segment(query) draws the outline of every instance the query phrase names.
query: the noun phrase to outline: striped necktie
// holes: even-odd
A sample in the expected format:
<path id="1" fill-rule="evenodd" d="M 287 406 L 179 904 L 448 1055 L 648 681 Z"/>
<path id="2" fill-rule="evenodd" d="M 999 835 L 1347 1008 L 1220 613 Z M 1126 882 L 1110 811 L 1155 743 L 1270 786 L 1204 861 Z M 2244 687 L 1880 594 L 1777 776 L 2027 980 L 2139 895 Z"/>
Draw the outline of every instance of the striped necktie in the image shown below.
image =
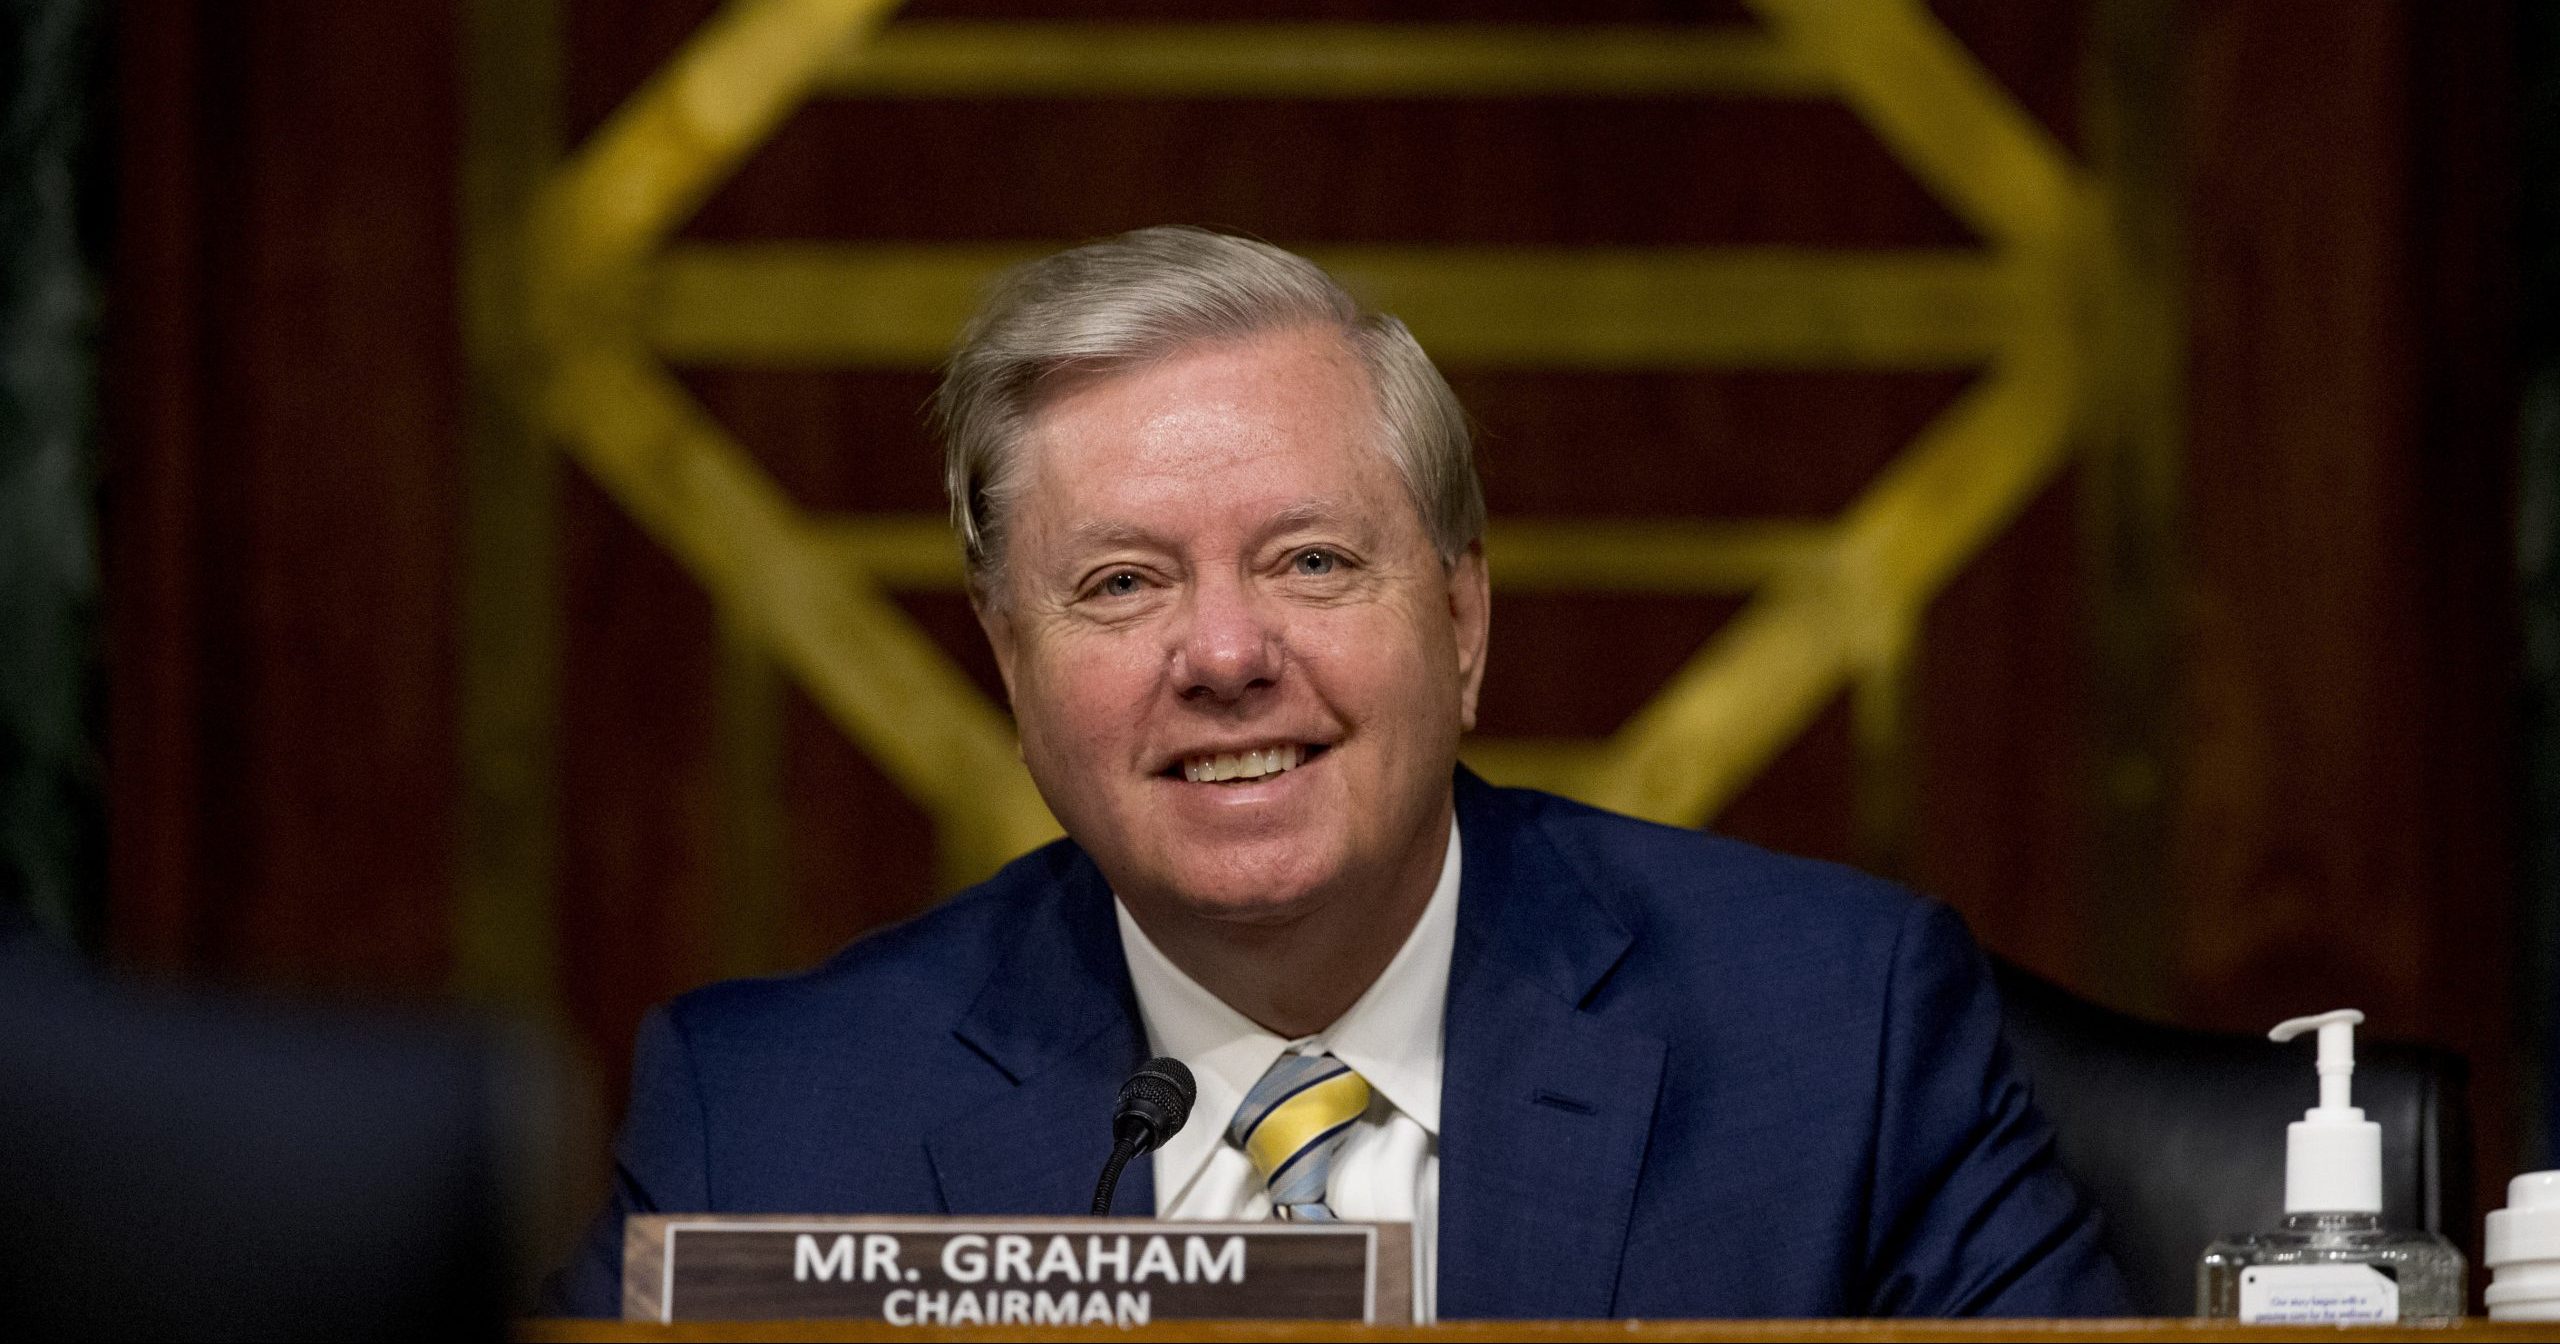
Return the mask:
<path id="1" fill-rule="evenodd" d="M 1367 1108 L 1372 1092 L 1363 1078 L 1330 1054 L 1312 1056 L 1285 1053 L 1250 1090 L 1228 1126 L 1228 1138 L 1243 1148 L 1265 1180 L 1275 1214 L 1285 1220 L 1332 1221 L 1335 1216 L 1326 1201 L 1334 1161 L 1352 1126 Z"/>

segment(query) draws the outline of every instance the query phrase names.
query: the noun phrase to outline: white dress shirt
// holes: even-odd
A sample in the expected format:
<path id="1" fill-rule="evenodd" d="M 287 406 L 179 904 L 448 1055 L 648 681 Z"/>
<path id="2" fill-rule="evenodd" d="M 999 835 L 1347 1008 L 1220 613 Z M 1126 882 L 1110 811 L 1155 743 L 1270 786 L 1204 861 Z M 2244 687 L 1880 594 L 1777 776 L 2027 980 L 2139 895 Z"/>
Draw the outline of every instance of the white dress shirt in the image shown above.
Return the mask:
<path id="1" fill-rule="evenodd" d="M 1225 1138 L 1226 1125 L 1250 1088 L 1285 1051 L 1329 1052 L 1363 1076 L 1372 1089 L 1372 1103 L 1337 1155 L 1326 1202 L 1345 1221 L 1411 1223 L 1414 1242 L 1414 1319 L 1426 1323 L 1436 1319 L 1436 1219 L 1444 1012 L 1453 951 L 1460 872 L 1460 843 L 1453 819 L 1441 874 L 1425 910 L 1396 956 L 1356 1003 L 1328 1029 L 1296 1041 L 1276 1036 L 1236 1011 L 1173 965 L 1115 899 L 1122 944 L 1152 1051 L 1184 1061 L 1199 1087 L 1191 1121 L 1153 1156 L 1158 1217 L 1185 1220 L 1261 1220 L 1272 1216 L 1268 1194 L 1248 1155 Z"/>

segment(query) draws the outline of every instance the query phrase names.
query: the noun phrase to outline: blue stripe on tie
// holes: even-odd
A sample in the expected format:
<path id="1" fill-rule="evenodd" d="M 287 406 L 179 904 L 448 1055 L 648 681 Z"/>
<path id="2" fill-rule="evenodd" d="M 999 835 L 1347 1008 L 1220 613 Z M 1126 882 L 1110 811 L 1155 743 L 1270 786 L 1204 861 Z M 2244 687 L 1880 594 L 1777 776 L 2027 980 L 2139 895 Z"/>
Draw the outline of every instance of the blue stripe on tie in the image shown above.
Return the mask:
<path id="1" fill-rule="evenodd" d="M 1264 1179 L 1275 1217 L 1310 1222 L 1339 1221 L 1327 1202 L 1329 1183 L 1338 1154 L 1367 1110 L 1365 1106 L 1323 1130 L 1297 1141 L 1294 1147 Z M 1254 1157 L 1252 1143 L 1271 1118 L 1313 1089 L 1349 1081 L 1355 1095 L 1373 1100 L 1375 1095 L 1352 1067 L 1330 1055 L 1286 1054 L 1276 1060 L 1250 1090 L 1228 1125 L 1227 1137 Z M 1332 1106 L 1309 1099 L 1295 1110 L 1307 1111 L 1306 1121 L 1331 1112 Z"/>
<path id="2" fill-rule="evenodd" d="M 1360 1117 L 1356 1115 L 1313 1138 L 1271 1174 L 1266 1182 L 1276 1206 L 1321 1202 L 1325 1197 L 1325 1183 L 1331 1172 L 1314 1170 L 1319 1164 L 1309 1160 L 1321 1156 L 1328 1157 Z M 1299 1184 L 1313 1185 L 1313 1194 L 1300 1198 L 1286 1197 L 1300 1194 Z M 1311 1182 L 1296 1182 L 1296 1175 L 1312 1175 L 1318 1178 Z"/>
<path id="3" fill-rule="evenodd" d="M 1240 1144 L 1249 1142 L 1252 1136 L 1268 1118 L 1299 1095 L 1330 1082 L 1350 1071 L 1346 1066 L 1309 1079 L 1280 1096 L 1273 1099 L 1252 1117 L 1251 1122 L 1236 1139 Z"/>

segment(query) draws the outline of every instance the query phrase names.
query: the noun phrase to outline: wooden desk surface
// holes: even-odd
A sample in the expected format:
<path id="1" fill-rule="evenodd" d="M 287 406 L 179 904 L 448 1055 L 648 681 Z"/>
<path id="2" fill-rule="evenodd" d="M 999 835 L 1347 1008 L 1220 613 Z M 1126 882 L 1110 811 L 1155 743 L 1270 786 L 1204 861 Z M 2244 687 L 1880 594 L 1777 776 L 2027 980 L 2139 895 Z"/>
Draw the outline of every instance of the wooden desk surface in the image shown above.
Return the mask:
<path id="1" fill-rule="evenodd" d="M 1857 1320 L 1461 1322 L 1425 1327 L 1384 1327 L 1276 1322 L 1168 1322 L 1124 1331 L 1101 1327 L 896 1327 L 877 1320 L 653 1323 L 546 1319 L 520 1322 L 515 1337 L 526 1344 L 651 1344 L 659 1342 L 952 1340 L 1211 1340 L 1255 1344 L 1283 1341 L 1448 1341 L 1454 1344 L 1491 1344 L 1495 1341 L 1731 1341 L 1740 1344 L 1795 1340 L 1927 1342 L 1990 1339 L 2025 1343 L 2044 1340 L 2175 1341 L 2184 1344 L 2230 1341 L 2276 1344 L 2281 1341 L 2416 1340 L 2439 1344 L 2547 1340 L 2560 1335 L 2560 1324 L 2472 1320 L 2450 1327 L 2251 1327 L 2186 1319 L 2138 1319 L 2014 1321 Z"/>

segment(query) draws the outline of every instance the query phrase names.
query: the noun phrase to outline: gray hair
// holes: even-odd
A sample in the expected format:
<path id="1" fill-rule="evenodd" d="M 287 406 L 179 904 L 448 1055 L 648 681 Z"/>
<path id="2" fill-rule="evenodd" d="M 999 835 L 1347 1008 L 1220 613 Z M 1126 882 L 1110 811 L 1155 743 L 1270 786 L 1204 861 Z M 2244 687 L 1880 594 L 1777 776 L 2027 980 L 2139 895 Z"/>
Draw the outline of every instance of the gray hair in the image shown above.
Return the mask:
<path id="1" fill-rule="evenodd" d="M 1306 325 L 1335 327 L 1368 374 L 1377 399 L 1383 443 L 1442 558 L 1451 564 L 1482 536 L 1485 511 L 1464 411 L 1428 356 L 1398 319 L 1367 310 L 1326 273 L 1306 259 L 1259 241 L 1189 227 L 1139 229 L 1018 266 L 1000 276 L 965 329 L 931 403 L 931 420 L 945 447 L 945 486 L 973 588 L 988 595 L 1004 561 L 1003 512 L 1020 477 L 1015 462 L 1019 439 L 1046 377 L 1059 372 L 1108 370 L 1150 360 L 1185 347 Z"/>

